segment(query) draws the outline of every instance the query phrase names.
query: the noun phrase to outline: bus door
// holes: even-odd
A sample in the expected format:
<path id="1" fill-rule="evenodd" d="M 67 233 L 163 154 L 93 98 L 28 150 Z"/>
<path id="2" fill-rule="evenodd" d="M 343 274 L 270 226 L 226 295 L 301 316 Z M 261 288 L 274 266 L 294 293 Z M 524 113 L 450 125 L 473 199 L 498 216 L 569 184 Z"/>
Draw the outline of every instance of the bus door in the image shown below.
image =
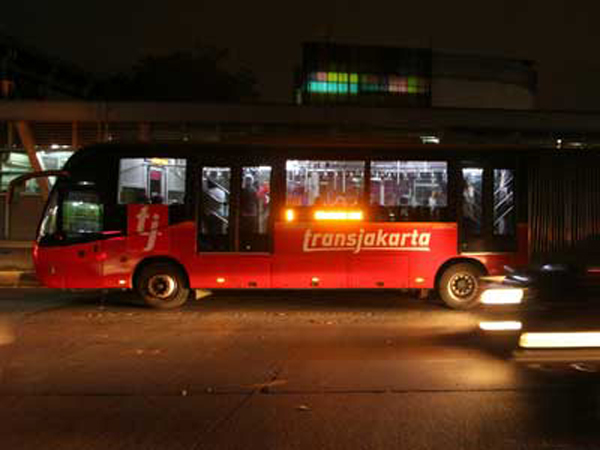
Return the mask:
<path id="1" fill-rule="evenodd" d="M 198 274 L 198 285 L 209 287 L 236 288 L 247 287 L 270 287 L 270 260 L 272 231 L 271 210 L 271 166 L 256 165 L 240 166 L 200 166 L 200 194 L 197 226 L 199 259 L 202 267 Z"/>
<path id="2" fill-rule="evenodd" d="M 503 165 L 481 164 L 465 162 L 460 169 L 461 190 L 459 197 L 460 212 L 459 217 L 459 251 L 464 252 L 504 252 L 515 251 L 517 247 L 516 218 L 516 182 L 514 169 Z"/>

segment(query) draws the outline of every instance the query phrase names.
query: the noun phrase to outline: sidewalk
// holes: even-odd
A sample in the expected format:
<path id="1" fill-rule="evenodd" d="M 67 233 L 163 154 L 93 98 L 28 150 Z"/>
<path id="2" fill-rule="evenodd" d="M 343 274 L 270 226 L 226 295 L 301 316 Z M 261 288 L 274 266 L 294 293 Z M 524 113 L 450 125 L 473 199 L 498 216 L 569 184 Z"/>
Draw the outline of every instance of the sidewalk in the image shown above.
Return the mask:
<path id="1" fill-rule="evenodd" d="M 39 287 L 41 286 L 36 277 L 35 273 L 31 271 L 13 270 L 0 270 L 0 287 L 26 288 L 31 287 Z"/>

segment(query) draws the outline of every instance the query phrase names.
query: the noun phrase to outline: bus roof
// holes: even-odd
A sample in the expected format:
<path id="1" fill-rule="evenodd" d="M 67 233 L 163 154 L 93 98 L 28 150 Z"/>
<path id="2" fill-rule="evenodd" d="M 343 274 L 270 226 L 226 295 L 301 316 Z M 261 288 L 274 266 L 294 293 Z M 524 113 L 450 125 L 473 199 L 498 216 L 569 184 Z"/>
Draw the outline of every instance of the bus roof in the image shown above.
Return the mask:
<path id="1" fill-rule="evenodd" d="M 551 153 L 547 150 L 529 146 L 509 145 L 480 145 L 410 144 L 377 140 L 344 141 L 330 140 L 304 140 L 300 142 L 287 139 L 256 142 L 180 143 L 110 143 L 96 144 L 77 151 L 66 164 L 65 170 L 73 170 L 84 164 L 111 156 L 145 157 L 158 156 L 180 158 L 199 156 L 209 159 L 217 159 L 222 160 L 231 158 L 248 159 L 264 158 L 269 159 L 348 159 L 357 158 L 362 159 L 411 158 L 417 157 L 429 159 L 434 158 L 459 158 L 474 155 L 499 159 L 518 154 L 530 154 Z"/>

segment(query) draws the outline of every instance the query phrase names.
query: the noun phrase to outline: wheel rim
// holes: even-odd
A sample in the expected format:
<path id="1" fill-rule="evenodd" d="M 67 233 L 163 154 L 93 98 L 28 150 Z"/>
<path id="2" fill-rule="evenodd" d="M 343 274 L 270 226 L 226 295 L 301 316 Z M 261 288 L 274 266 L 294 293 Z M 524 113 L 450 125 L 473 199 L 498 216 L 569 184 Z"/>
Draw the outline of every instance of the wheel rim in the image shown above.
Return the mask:
<path id="1" fill-rule="evenodd" d="M 472 274 L 468 273 L 458 273 L 453 276 L 450 281 L 449 285 L 449 289 L 452 295 L 456 298 L 462 300 L 466 300 L 472 297 L 476 291 L 477 287 L 477 280 Z"/>
<path id="2" fill-rule="evenodd" d="M 167 299 L 175 292 L 177 285 L 175 278 L 169 275 L 163 274 L 158 274 L 151 277 L 148 282 L 148 292 L 153 296 L 160 299 Z"/>

